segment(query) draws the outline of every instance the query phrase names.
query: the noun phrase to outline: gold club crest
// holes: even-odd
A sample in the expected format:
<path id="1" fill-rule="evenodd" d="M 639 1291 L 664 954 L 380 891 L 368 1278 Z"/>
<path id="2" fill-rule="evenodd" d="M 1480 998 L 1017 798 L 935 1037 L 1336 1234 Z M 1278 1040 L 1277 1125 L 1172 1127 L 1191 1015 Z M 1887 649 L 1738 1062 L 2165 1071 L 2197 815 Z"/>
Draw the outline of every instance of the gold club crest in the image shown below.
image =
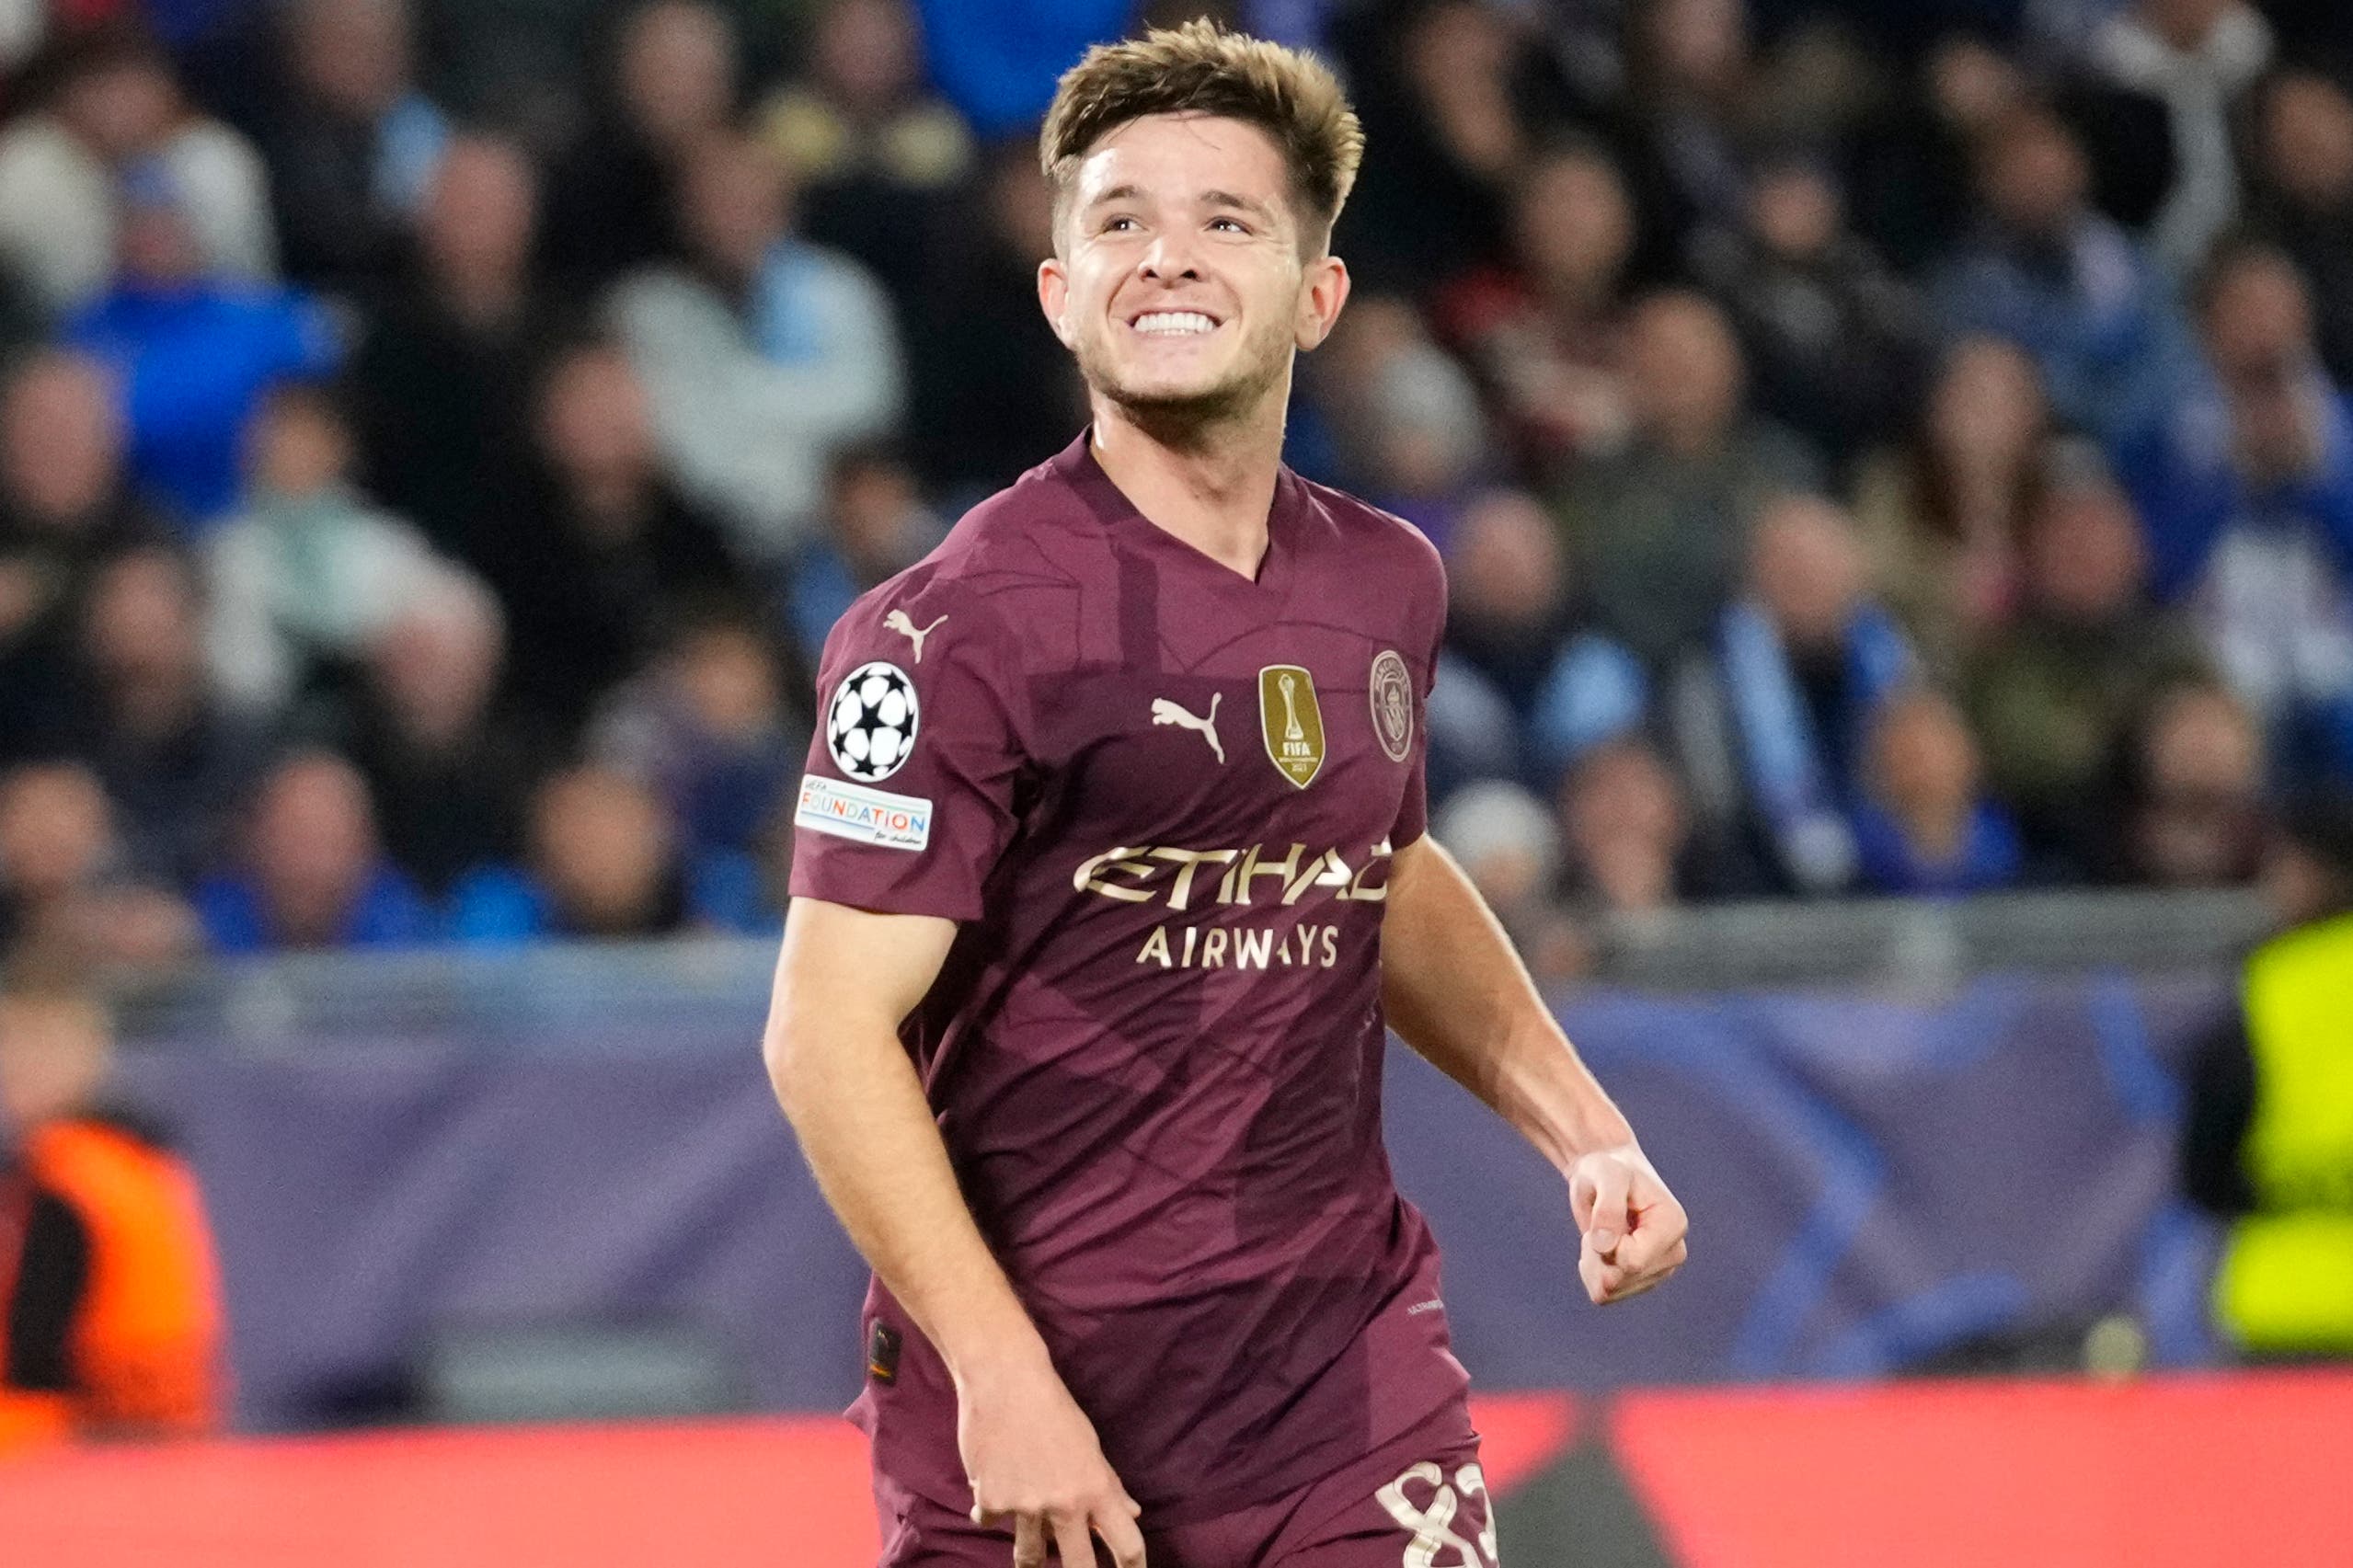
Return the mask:
<path id="1" fill-rule="evenodd" d="M 1261 669 L 1258 681 L 1262 731 L 1270 760 L 1294 785 L 1304 789 L 1317 774 L 1326 758 L 1326 736 L 1312 675 L 1305 668 L 1294 665 L 1276 665 Z"/>

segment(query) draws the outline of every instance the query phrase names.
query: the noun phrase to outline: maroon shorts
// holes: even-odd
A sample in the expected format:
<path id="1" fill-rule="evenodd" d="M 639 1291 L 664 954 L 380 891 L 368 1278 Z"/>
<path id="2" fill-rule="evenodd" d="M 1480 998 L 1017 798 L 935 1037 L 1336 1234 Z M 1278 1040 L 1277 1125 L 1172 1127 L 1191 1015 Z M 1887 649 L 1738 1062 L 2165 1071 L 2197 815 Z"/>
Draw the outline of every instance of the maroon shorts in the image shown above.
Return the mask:
<path id="1" fill-rule="evenodd" d="M 1149 1568 L 1498 1568 L 1491 1504 L 1478 1462 L 1478 1439 L 1464 1407 L 1457 1402 L 1438 1413 L 1410 1434 L 1332 1474 L 1272 1501 L 1199 1521 L 1155 1529 L 1149 1511 L 1143 1517 Z M 877 1478 L 876 1495 L 884 1545 L 879 1568 L 1011 1568 L 1013 1539 L 1008 1531 L 979 1528 L 969 1517 Z M 1098 1543 L 1098 1562 L 1111 1562 Z"/>

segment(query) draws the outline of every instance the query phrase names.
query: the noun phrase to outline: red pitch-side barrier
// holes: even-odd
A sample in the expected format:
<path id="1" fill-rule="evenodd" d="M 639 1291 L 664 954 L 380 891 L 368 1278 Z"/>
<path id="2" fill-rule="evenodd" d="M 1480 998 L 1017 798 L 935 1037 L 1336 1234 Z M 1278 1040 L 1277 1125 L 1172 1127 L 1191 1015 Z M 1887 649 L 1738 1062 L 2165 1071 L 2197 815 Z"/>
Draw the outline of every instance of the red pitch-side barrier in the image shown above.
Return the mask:
<path id="1" fill-rule="evenodd" d="M 810 1416 L 655 1425 L 396 1432 L 330 1437 L 230 1439 L 152 1447 L 51 1448 L 0 1460 L 0 1563 L 103 1568 L 871 1568 L 878 1543 L 868 1498 L 864 1437 L 839 1419 Z M 1519 1485 L 1565 1450 L 1576 1433 L 1569 1397 L 1535 1393 L 1480 1400 L 1475 1414 L 1487 1438 L 1487 1472 L 1498 1492 Z"/>
<path id="2" fill-rule="evenodd" d="M 1606 1425 L 1614 1457 L 1677 1561 L 1691 1568 L 2353 1568 L 2353 1372 L 2196 1375 L 2121 1384 L 1995 1382 L 1624 1394 L 1615 1402 Z"/>
<path id="3" fill-rule="evenodd" d="M 2000 1383 L 1625 1394 L 1599 1410 L 1554 1393 L 1490 1397 L 1477 1405 L 1491 1483 L 1505 1501 L 1507 1561 L 1510 1501 L 1580 1441 L 1605 1443 L 1678 1562 L 1689 1568 L 1974 1568 L 1992 1562 L 2049 1568 L 2346 1567 L 2353 1562 L 2353 1373 L 2167 1379 L 2127 1385 Z M 86 1568 L 868 1568 L 876 1551 L 860 1436 L 832 1418 L 777 1418 L 675 1425 L 388 1433 L 324 1438 L 227 1440 L 150 1448 L 51 1449 L 0 1460 L 0 1562 Z"/>

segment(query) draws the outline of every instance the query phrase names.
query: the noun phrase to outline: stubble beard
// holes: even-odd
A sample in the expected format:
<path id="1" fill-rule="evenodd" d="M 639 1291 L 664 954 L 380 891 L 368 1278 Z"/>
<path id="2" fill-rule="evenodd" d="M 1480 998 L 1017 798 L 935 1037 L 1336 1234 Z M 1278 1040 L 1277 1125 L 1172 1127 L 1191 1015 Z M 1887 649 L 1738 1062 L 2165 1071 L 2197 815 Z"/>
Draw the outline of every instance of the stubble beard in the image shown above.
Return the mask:
<path id="1" fill-rule="evenodd" d="M 1268 397 L 1281 384 L 1291 361 L 1290 337 L 1270 326 L 1246 345 L 1238 363 L 1222 380 L 1198 390 L 1166 393 L 1141 391 L 1122 383 L 1119 371 L 1101 338 L 1085 339 L 1076 346 L 1075 355 L 1083 379 L 1092 393 L 1118 406 L 1138 428 L 1171 446 L 1193 445 L 1207 431 L 1247 419 L 1259 411 Z"/>

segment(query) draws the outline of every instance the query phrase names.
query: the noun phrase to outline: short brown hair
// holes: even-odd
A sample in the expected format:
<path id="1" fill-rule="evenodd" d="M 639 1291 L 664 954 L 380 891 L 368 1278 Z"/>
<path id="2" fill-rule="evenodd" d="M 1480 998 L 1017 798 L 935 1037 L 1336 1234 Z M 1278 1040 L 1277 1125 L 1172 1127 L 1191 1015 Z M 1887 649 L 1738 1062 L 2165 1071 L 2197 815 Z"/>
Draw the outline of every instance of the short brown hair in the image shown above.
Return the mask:
<path id="1" fill-rule="evenodd" d="M 1365 143 L 1360 124 L 1333 72 L 1313 56 L 1199 19 L 1118 44 L 1095 46 L 1062 78 L 1040 136 L 1040 164 L 1054 190 L 1058 215 L 1068 197 L 1077 164 L 1106 134 L 1135 120 L 1159 114 L 1198 114 L 1234 119 L 1257 126 L 1272 139 L 1289 170 L 1294 202 L 1303 217 L 1303 243 L 1324 244 L 1354 182 Z"/>

